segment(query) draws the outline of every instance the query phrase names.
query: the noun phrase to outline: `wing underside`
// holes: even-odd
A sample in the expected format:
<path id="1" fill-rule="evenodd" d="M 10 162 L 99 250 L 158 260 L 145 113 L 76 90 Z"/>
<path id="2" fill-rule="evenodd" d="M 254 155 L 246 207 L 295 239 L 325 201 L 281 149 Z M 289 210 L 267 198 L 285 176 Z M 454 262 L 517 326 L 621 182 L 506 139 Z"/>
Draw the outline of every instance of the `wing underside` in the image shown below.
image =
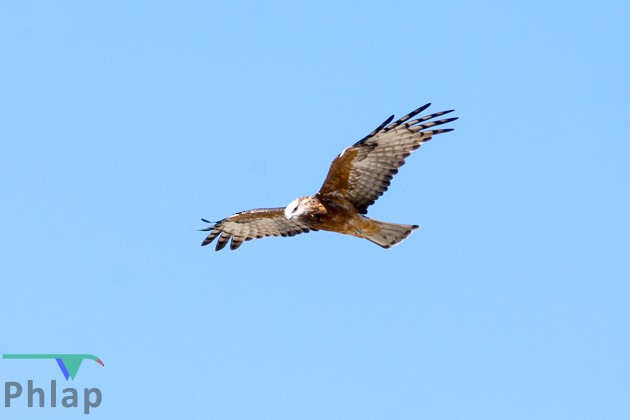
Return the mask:
<path id="1" fill-rule="evenodd" d="M 208 245 L 217 238 L 216 250 L 218 251 L 224 248 L 231 237 L 230 249 L 234 250 L 241 246 L 244 241 L 271 236 L 280 236 L 287 237 L 315 230 L 295 220 L 288 220 L 284 214 L 284 208 L 267 208 L 263 209 L 256 209 L 240 212 L 235 214 L 215 223 L 211 226 L 201 230 L 211 232 L 202 242 L 202 246 Z"/>
<path id="2" fill-rule="evenodd" d="M 375 130 L 367 136 L 343 151 L 332 163 L 325 181 L 318 194 L 322 195 L 333 194 L 341 194 L 356 206 L 361 214 L 366 214 L 368 207 L 374 203 L 388 188 L 393 177 L 404 163 L 406 158 L 423 143 L 430 140 L 434 135 L 452 131 L 452 128 L 438 129 L 433 128 L 453 121 L 458 118 L 435 119 L 452 111 L 444 111 L 413 119 L 417 115 L 429 107 L 428 103 L 392 123 L 393 116 L 389 118 Z"/>

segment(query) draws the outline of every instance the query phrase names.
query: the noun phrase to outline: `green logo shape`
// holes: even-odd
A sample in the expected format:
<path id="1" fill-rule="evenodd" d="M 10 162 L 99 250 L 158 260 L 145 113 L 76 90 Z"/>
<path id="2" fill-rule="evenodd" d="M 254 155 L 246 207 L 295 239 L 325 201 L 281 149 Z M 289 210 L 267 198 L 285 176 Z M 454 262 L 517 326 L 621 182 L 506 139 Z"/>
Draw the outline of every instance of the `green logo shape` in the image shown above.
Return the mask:
<path id="1" fill-rule="evenodd" d="M 96 356 L 88 354 L 3 354 L 3 359 L 55 359 L 57 362 L 67 381 L 70 377 L 73 381 L 81 364 L 84 359 L 91 359 L 103 366 L 104 366 L 103 362 Z"/>

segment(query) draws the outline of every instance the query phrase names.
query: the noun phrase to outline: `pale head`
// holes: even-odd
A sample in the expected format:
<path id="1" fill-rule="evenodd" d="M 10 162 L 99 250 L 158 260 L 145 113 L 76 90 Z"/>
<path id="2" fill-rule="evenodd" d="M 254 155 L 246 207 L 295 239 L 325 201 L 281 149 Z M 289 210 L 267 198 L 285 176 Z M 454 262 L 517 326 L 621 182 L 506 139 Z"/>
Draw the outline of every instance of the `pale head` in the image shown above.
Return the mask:
<path id="1" fill-rule="evenodd" d="M 307 205 L 309 197 L 299 197 L 287 205 L 284 212 L 286 218 L 290 220 L 295 217 L 298 217 L 304 213 L 307 209 Z"/>

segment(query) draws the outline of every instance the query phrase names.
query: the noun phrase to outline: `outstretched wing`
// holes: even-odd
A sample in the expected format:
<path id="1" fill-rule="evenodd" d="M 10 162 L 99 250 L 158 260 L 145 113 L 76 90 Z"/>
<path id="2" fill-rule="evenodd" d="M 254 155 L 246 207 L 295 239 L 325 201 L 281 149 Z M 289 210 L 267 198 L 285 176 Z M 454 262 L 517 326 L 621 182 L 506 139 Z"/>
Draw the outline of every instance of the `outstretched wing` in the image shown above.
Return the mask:
<path id="1" fill-rule="evenodd" d="M 405 162 L 406 158 L 423 143 L 431 139 L 434 135 L 451 131 L 454 129 L 429 129 L 436 126 L 448 123 L 458 118 L 452 118 L 433 120 L 437 117 L 452 112 L 453 110 L 444 111 L 411 120 L 415 116 L 428 108 L 431 104 L 426 104 L 392 123 L 393 115 L 370 134 L 353 145 L 345 149 L 332 163 L 325 181 L 317 195 L 323 196 L 340 194 L 354 204 L 361 214 L 366 214 L 369 206 L 388 189 L 391 180 Z"/>
<path id="2" fill-rule="evenodd" d="M 230 216 L 202 230 L 211 232 L 200 245 L 204 246 L 210 244 L 214 239 L 218 237 L 216 251 L 223 250 L 231 236 L 230 250 L 236 250 L 243 242 L 256 238 L 262 238 L 268 236 L 293 236 L 302 233 L 306 233 L 313 229 L 295 220 L 289 220 L 285 217 L 284 208 L 270 208 L 266 209 L 256 209 L 240 212 Z"/>

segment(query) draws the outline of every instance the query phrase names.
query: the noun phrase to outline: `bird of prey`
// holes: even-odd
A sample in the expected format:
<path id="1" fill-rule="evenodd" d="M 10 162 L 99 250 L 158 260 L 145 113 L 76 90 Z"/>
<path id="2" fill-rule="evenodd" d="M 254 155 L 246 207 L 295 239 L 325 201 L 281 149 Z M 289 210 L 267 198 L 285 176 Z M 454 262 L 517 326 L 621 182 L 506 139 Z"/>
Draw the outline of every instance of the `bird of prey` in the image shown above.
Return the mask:
<path id="1" fill-rule="evenodd" d="M 201 245 L 207 245 L 217 238 L 216 251 L 223 249 L 231 237 L 230 250 L 236 250 L 244 241 L 269 236 L 290 236 L 320 230 L 336 232 L 366 239 L 384 248 L 389 248 L 407 238 L 419 226 L 383 222 L 366 217 L 368 209 L 388 188 L 391 180 L 410 154 L 435 135 L 451 131 L 452 128 L 432 129 L 453 121 L 458 118 L 435 119 L 454 110 L 448 110 L 413 119 L 429 107 L 429 103 L 393 122 L 393 114 L 367 136 L 345 150 L 333 160 L 323 185 L 315 195 L 296 198 L 287 207 L 255 209 L 239 212 L 217 222 L 202 221 L 213 225 L 201 230 L 210 232 Z"/>

